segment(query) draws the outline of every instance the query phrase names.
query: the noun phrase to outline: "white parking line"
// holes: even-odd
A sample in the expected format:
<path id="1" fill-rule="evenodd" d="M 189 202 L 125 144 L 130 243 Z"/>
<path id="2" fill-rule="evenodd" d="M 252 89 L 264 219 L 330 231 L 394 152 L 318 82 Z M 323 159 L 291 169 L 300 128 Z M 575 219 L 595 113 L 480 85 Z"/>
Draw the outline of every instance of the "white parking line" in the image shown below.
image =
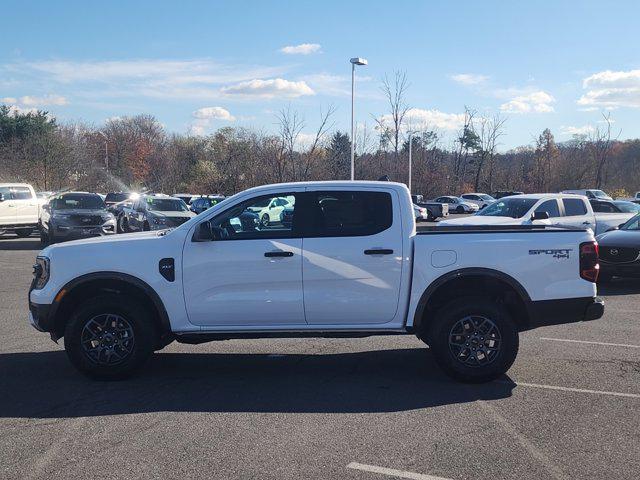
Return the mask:
<path id="1" fill-rule="evenodd" d="M 636 398 L 640 399 L 640 394 L 631 393 L 617 392 L 595 390 L 549 385 L 530 383 L 516 381 L 515 384 L 518 386 L 561 391 L 578 393 L 597 394 L 601 395 L 631 398 Z M 497 383 L 512 384 L 512 382 L 504 381 L 499 381 Z"/>
<path id="2" fill-rule="evenodd" d="M 629 348 L 640 348 L 640 345 L 621 344 L 615 343 L 598 342 L 568 339 L 555 338 L 547 337 L 540 337 L 541 340 L 553 341 L 560 342 L 575 343 L 595 345 L 604 346 L 609 346 Z"/>
<path id="3" fill-rule="evenodd" d="M 411 472 L 393 469 L 378 466 L 362 464 L 354 462 L 347 465 L 347 468 L 385 475 L 393 477 L 415 480 L 452 480 L 447 478 Z"/>

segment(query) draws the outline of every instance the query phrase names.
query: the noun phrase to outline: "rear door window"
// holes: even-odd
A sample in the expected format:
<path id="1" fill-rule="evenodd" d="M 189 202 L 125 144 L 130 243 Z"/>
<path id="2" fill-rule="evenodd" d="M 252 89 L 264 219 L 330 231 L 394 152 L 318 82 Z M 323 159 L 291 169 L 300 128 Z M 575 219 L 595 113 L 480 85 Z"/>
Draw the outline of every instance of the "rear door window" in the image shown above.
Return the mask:
<path id="1" fill-rule="evenodd" d="M 26 187 L 12 187 L 11 190 L 12 198 L 15 200 L 24 200 L 31 199 L 32 197 L 30 189 Z"/>
<path id="2" fill-rule="evenodd" d="M 587 209 L 585 205 L 584 201 L 578 198 L 566 198 L 562 200 L 566 216 L 581 216 L 587 214 Z"/>
<path id="3" fill-rule="evenodd" d="M 544 202 L 536 208 L 535 212 L 547 212 L 550 218 L 560 217 L 560 213 L 557 201 L 555 199 L 551 200 L 548 200 Z"/>
<path id="4" fill-rule="evenodd" d="M 368 236 L 377 234 L 391 227 L 393 222 L 392 201 L 390 193 L 386 192 L 362 191 L 328 191 L 324 192 L 310 192 L 311 197 L 310 212 L 305 237 L 312 237 Z"/>

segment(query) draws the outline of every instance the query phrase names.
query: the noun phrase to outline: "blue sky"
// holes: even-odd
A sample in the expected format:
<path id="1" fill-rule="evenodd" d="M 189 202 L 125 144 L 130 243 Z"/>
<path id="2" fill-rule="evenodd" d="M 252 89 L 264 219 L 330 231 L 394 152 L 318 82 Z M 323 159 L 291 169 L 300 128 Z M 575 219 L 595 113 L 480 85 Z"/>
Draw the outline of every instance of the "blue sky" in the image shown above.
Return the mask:
<path id="1" fill-rule="evenodd" d="M 348 131 L 350 119 L 350 56 L 367 57 L 369 65 L 358 69 L 357 122 L 373 127 L 374 119 L 386 114 L 387 108 L 379 87 L 382 76 L 403 69 L 411 83 L 407 96 L 413 128 L 435 128 L 443 135 L 445 146 L 459 125 L 466 104 L 485 116 L 500 113 L 508 118 L 502 149 L 530 143 L 547 126 L 560 141 L 602 125 L 602 112 L 609 112 L 621 139 L 640 137 L 640 54 L 639 3 L 631 1 L 596 2 L 434 1 L 397 2 L 361 1 L 180 1 L 45 2 L 4 0 L 0 42 L 0 101 L 19 109 L 43 108 L 65 121 L 84 120 L 99 126 L 109 118 L 142 113 L 153 114 L 172 132 L 205 134 L 225 125 L 246 126 L 269 132 L 276 129 L 275 113 L 288 106 L 304 117 L 307 136 L 317 128 L 321 110 L 335 106 L 334 126 Z"/>

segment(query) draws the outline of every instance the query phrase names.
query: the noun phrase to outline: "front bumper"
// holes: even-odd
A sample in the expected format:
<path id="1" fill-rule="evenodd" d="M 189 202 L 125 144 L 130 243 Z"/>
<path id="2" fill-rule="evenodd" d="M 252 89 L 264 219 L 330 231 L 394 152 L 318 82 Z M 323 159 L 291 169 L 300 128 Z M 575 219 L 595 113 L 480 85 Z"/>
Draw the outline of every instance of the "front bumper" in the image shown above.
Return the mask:
<path id="1" fill-rule="evenodd" d="M 637 278 L 640 277 L 640 262 L 637 261 L 629 263 L 620 263 L 618 264 L 606 262 L 600 260 L 600 272 L 602 276 L 602 274 L 622 277 L 633 277 Z"/>
<path id="2" fill-rule="evenodd" d="M 537 301 L 529 302 L 528 308 L 529 318 L 527 329 L 531 329 L 546 326 L 594 320 L 601 318 L 604 313 L 604 301 L 598 297 L 583 297 L 579 298 Z"/>
<path id="3" fill-rule="evenodd" d="M 45 304 L 37 304 L 30 301 L 29 304 L 29 322 L 33 327 L 42 332 L 50 332 L 54 331 L 53 318 L 50 314 L 51 310 L 51 305 Z"/>
<path id="4" fill-rule="evenodd" d="M 60 225 L 55 227 L 54 234 L 56 241 L 74 240 L 78 239 L 102 236 L 110 235 L 116 233 L 116 227 L 115 222 L 97 226 L 70 226 Z"/>

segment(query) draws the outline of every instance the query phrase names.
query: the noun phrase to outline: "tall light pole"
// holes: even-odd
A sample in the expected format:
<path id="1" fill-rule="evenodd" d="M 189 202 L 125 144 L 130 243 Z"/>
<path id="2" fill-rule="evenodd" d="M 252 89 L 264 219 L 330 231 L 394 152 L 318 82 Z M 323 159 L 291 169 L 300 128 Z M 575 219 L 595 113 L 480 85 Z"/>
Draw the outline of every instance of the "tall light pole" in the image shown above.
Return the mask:
<path id="1" fill-rule="evenodd" d="M 409 130 L 408 135 L 408 157 L 409 162 L 408 169 L 408 188 L 411 193 L 412 185 L 412 141 L 413 135 L 415 132 L 411 130 Z"/>
<path id="2" fill-rule="evenodd" d="M 102 131 L 98 131 L 99 134 L 104 138 L 105 142 L 105 168 L 107 172 L 109 171 L 108 154 L 108 139 L 107 135 L 103 132 Z"/>
<path id="3" fill-rule="evenodd" d="M 350 59 L 350 63 L 352 64 L 351 107 L 351 168 L 350 177 L 353 182 L 355 175 L 355 134 L 354 111 L 355 82 L 355 65 L 364 66 L 368 64 L 368 62 L 365 58 L 355 57 Z"/>

